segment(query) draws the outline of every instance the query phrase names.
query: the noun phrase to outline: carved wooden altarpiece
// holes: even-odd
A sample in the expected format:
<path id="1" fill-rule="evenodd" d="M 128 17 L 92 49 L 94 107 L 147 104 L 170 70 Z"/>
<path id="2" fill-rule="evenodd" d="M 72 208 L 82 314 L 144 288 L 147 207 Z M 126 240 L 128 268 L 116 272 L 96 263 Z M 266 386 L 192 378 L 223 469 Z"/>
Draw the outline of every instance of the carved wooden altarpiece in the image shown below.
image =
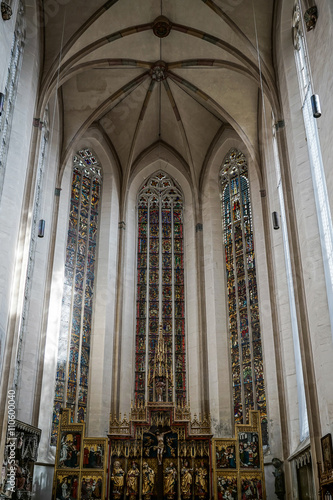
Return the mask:
<path id="1" fill-rule="evenodd" d="M 235 438 L 225 439 L 212 439 L 210 416 L 191 416 L 190 406 L 185 403 L 177 405 L 169 398 L 174 382 L 172 373 L 167 362 L 168 356 L 161 327 L 159 337 L 147 377 L 147 383 L 154 400 L 148 402 L 136 401 L 131 407 L 129 416 L 110 415 L 108 438 L 85 438 L 85 424 L 71 424 L 69 410 L 62 410 L 58 439 L 53 499 L 67 498 L 84 500 L 92 498 L 112 500 L 181 500 L 238 499 L 265 499 L 265 490 L 260 413 L 256 411 L 250 411 L 250 424 L 236 425 Z"/>
<path id="2" fill-rule="evenodd" d="M 168 397 L 174 384 L 173 375 L 167 363 L 168 356 L 166 344 L 163 339 L 162 327 L 160 327 L 154 358 L 149 368 L 147 383 L 154 400 L 144 403 L 138 401 L 132 405 L 129 417 L 119 418 L 111 415 L 109 437 L 108 498 L 116 500 L 128 498 L 132 500 L 167 500 L 180 499 L 205 500 L 211 498 L 211 427 L 210 416 L 191 417 L 190 407 L 184 403 L 178 406 Z"/>

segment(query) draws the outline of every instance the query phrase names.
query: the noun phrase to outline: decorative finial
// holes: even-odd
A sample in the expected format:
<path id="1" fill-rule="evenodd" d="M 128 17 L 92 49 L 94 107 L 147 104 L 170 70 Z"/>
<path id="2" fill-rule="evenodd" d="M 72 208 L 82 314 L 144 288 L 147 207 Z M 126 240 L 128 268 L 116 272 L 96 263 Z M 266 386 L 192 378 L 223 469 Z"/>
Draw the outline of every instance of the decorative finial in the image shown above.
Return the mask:
<path id="1" fill-rule="evenodd" d="M 163 38 L 168 36 L 172 28 L 172 24 L 167 17 L 166 17 L 162 15 L 160 16 L 159 16 L 154 20 L 152 28 L 155 35 L 156 36 L 160 38 Z"/>

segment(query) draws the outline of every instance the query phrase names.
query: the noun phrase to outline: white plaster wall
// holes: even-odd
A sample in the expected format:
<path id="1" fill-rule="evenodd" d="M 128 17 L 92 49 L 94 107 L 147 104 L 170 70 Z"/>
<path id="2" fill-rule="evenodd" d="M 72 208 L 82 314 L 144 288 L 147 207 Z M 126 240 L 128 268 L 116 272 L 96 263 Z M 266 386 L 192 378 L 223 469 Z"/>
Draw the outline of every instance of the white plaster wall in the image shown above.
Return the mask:
<path id="1" fill-rule="evenodd" d="M 322 435 L 333 431 L 333 385 L 330 373 L 333 350 L 331 327 L 329 318 L 327 297 L 316 210 L 314 200 L 313 187 L 304 128 L 291 33 L 291 20 L 292 12 L 288 1 L 283 3 L 281 24 L 277 48 L 277 59 L 284 117 L 286 124 L 286 130 L 291 170 L 293 194 L 295 202 L 298 231 L 302 261 L 302 268 L 297 271 L 303 276 L 304 282 L 311 339 L 320 412 L 320 419 Z M 310 61 L 316 83 L 323 92 L 324 83 L 331 80 L 327 75 L 328 68 L 332 67 L 331 58 L 325 59 L 322 55 L 323 48 L 328 41 L 332 22 L 331 18 L 328 26 L 329 19 L 328 12 L 325 8 L 325 2 L 319 3 L 322 8 L 314 35 L 310 33 L 305 36 L 310 42 Z M 331 130 L 328 116 L 323 121 L 317 120 L 328 183 L 331 185 L 330 162 L 332 149 Z M 328 107 L 331 99 L 328 88 L 324 93 Z M 319 27 L 321 22 L 325 24 L 326 31 Z M 322 79 L 326 74 L 327 78 Z"/>
<path id="2" fill-rule="evenodd" d="M 24 194 L 28 161 L 33 118 L 40 66 L 39 61 L 39 54 L 40 50 L 37 37 L 26 39 L 23 55 L 13 116 L 1 202 L 0 207 L 0 339 L 1 343 L 0 354 L 0 369 L 2 364 L 8 319 L 14 317 L 17 306 L 17 290 L 12 288 L 15 265 L 19 265 L 22 258 L 22 241 L 18 241 L 22 204 Z M 13 6 L 13 15 L 10 21 L 0 22 L 0 56 L 1 73 L 0 81 L 1 85 L 0 92 L 4 92 L 4 87 L 6 82 L 14 29 L 16 21 L 17 1 Z M 25 21 L 30 20 L 35 14 L 33 5 L 25 7 Z M 13 302 L 11 306 L 11 294 Z"/>
<path id="3" fill-rule="evenodd" d="M 231 147 L 238 147 L 240 142 L 234 132 L 228 130 L 223 133 L 208 163 L 203 188 L 202 204 L 203 220 L 204 250 L 206 299 L 207 315 L 207 326 L 209 373 L 210 410 L 212 417 L 213 432 L 215 437 L 231 437 L 234 433 L 234 427 L 232 393 L 232 384 L 230 351 L 228 327 L 228 302 L 226 290 L 225 263 L 220 192 L 219 172 L 225 156 Z"/>
<path id="4" fill-rule="evenodd" d="M 300 441 L 300 429 L 297 386 L 294 347 L 292 333 L 290 309 L 283 241 L 282 226 L 280 204 L 277 186 L 277 180 L 274 156 L 272 146 L 273 140 L 271 122 L 272 122 L 271 109 L 266 100 L 266 105 L 265 128 L 263 134 L 265 142 L 265 159 L 267 199 L 269 208 L 270 238 L 274 270 L 274 278 L 276 295 L 278 322 L 278 332 L 275 333 L 279 338 L 278 345 L 281 341 L 281 348 L 283 371 L 283 387 L 280 388 L 284 393 L 286 403 L 287 419 L 286 423 L 289 431 L 289 449 L 290 453 L 296 449 Z M 277 211 L 279 215 L 280 230 L 274 230 L 271 215 L 273 211 Z M 281 454 L 276 457 L 282 459 L 282 448 L 275 450 Z M 277 397 L 277 393 L 275 396 L 271 395 L 270 400 Z"/>
<path id="5" fill-rule="evenodd" d="M 205 259 L 207 306 L 207 318 L 209 341 L 210 390 L 212 415 L 216 414 L 216 418 L 224 422 L 225 428 L 214 430 L 224 436 L 231 436 L 233 427 L 231 385 L 230 351 L 227 327 L 228 318 L 223 245 L 220 192 L 217 184 L 219 172 L 225 156 L 232 147 L 239 149 L 247 156 L 248 162 L 253 220 L 257 276 L 259 295 L 259 305 L 265 376 L 268 417 L 268 427 L 271 452 L 277 454 L 281 449 L 281 437 L 274 343 L 271 316 L 270 293 L 268 281 L 265 245 L 259 182 L 255 166 L 243 143 L 233 131 L 229 130 L 224 132 L 214 153 L 207 174 L 204 192 L 203 210 L 204 218 L 205 244 Z"/>
<path id="6" fill-rule="evenodd" d="M 39 411 L 39 415 L 38 426 L 42 431 L 38 455 L 39 462 L 43 462 L 50 463 L 54 462 L 55 447 L 50 447 L 52 416 L 54 396 L 59 333 L 60 329 L 61 305 L 62 301 L 65 257 L 66 249 L 69 214 L 69 207 L 72 165 L 70 160 L 65 169 L 61 184 L 61 192 L 59 202 L 59 209 L 58 213 L 53 214 L 53 222 L 57 222 L 52 231 L 56 231 L 55 242 L 54 256 L 47 321 L 43 373 L 43 378 L 41 390 L 41 403 Z"/>
<path id="7" fill-rule="evenodd" d="M 81 142 L 73 150 L 73 154 L 78 150 L 85 147 L 91 147 L 97 156 L 103 169 L 103 181 L 101 203 L 98 251 L 98 258 L 96 262 L 94 300 L 92 327 L 87 418 L 86 436 L 105 436 L 108 430 L 111 394 L 112 358 L 112 341 L 115 297 L 118 215 L 118 180 L 115 174 L 114 159 L 108 147 L 99 132 L 95 130 L 88 130 Z M 57 219 L 57 228 L 49 310 L 48 315 L 47 334 L 44 358 L 44 369 L 39 420 L 39 426 L 43 431 L 40 445 L 38 458 L 40 462 L 52 463 L 54 459 L 55 448 L 50 446 L 50 440 L 57 360 L 65 258 L 68 226 L 72 165 L 71 158 L 65 168 L 62 180 L 59 211 Z"/>
<path id="8" fill-rule="evenodd" d="M 87 422 L 86 431 L 86 436 L 107 436 L 111 401 L 111 387 L 113 364 L 113 330 L 115 319 L 117 272 L 118 241 L 119 197 L 119 180 L 116 173 L 115 160 L 103 139 L 97 135 L 94 139 L 90 139 L 88 130 L 85 138 L 81 140 L 81 145 L 75 149 L 83 147 L 92 147 L 98 158 L 103 169 L 103 182 L 100 217 L 100 223 L 98 247 L 98 255 L 95 272 L 96 279 L 95 283 L 93 316 L 91 344 Z M 95 136 L 97 131 L 92 131 Z"/>
<path id="9" fill-rule="evenodd" d="M 43 356 L 44 352 L 40 353 L 43 331 L 43 318 L 47 311 L 47 307 L 45 294 L 47 289 L 49 254 L 53 228 L 53 222 L 52 217 L 54 208 L 56 179 L 58 165 L 57 156 L 59 133 L 58 117 L 54 117 L 52 112 L 49 136 L 40 193 L 40 209 L 39 218 L 45 220 L 45 238 L 36 238 L 35 252 L 32 256 L 34 260 L 32 276 L 30 277 L 31 283 L 30 293 L 28 297 L 27 314 L 23 337 L 22 353 L 18 384 L 18 419 L 31 424 L 35 401 L 36 378 L 39 362 L 39 353 Z M 35 168 L 39 169 L 39 153 L 37 149 Z M 34 203 L 36 178 L 32 192 L 32 203 Z M 58 114 L 57 107 L 53 113 Z M 39 133 L 40 139 L 43 133 Z"/>
<path id="10" fill-rule="evenodd" d="M 272 293 L 268 279 L 268 273 L 273 271 L 268 269 L 266 252 L 270 251 L 270 237 L 266 244 L 263 216 L 264 207 L 260 191 L 262 188 L 259 182 L 258 173 L 254 163 L 247 153 L 253 222 L 254 244 L 259 308 L 263 357 L 268 425 L 269 443 L 269 449 L 266 455 L 281 456 L 282 444 L 279 400 L 278 395 L 277 370 L 275 353 L 274 332 L 272 321 L 272 305 L 271 307 Z M 262 160 L 261 169 L 265 169 L 267 167 Z"/>

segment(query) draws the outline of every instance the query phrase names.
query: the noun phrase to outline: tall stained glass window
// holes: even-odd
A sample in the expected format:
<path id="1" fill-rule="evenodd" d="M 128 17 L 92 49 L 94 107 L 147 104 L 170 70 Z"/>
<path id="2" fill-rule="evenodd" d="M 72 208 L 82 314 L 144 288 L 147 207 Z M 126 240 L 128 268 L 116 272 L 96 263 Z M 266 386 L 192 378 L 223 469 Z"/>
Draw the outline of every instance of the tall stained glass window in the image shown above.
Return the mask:
<path id="1" fill-rule="evenodd" d="M 24 24 L 24 10 L 22 2 L 20 2 L 17 13 L 17 17 L 13 40 L 11 50 L 10 62 L 9 64 L 4 92 L 4 107 L 0 117 L 0 200 L 2 194 L 6 163 L 11 131 L 11 127 L 17 90 L 19 76 L 25 37 Z"/>
<path id="2" fill-rule="evenodd" d="M 86 149 L 78 152 L 74 159 L 72 178 L 69 224 L 67 241 L 64 284 L 58 350 L 58 355 L 52 429 L 51 444 L 56 445 L 60 407 L 70 408 L 72 421 L 84 422 L 86 415 L 88 388 L 91 328 L 97 246 L 98 224 L 102 178 L 102 172 L 97 159 L 91 150 Z"/>
<path id="3" fill-rule="evenodd" d="M 324 267 L 329 311 L 331 324 L 331 330 L 333 335 L 333 226 L 325 173 L 317 124 L 313 114 L 311 99 L 313 92 L 313 88 L 311 74 L 311 69 L 302 20 L 302 14 L 300 9 L 300 5 L 296 5 L 294 10 L 293 21 L 293 36 L 295 52 L 295 56 L 299 85 L 304 124 L 312 177 L 314 189 L 314 193 L 323 259 L 323 263 Z"/>
<path id="4" fill-rule="evenodd" d="M 154 388 L 148 384 L 149 370 L 154 361 L 159 333 L 159 324 L 162 328 L 168 369 L 173 376 L 174 384 L 163 385 L 163 392 L 159 400 L 181 404 L 186 401 L 185 319 L 184 286 L 183 211 L 183 197 L 180 189 L 172 178 L 163 172 L 157 172 L 141 188 L 138 197 L 138 242 L 137 265 L 137 304 L 136 337 L 135 392 L 136 402 L 154 401 Z"/>
<path id="5" fill-rule="evenodd" d="M 235 424 L 249 423 L 249 410 L 260 410 L 262 423 L 263 444 L 268 444 L 266 403 L 264 379 L 261 337 L 260 329 L 256 275 L 253 231 L 247 162 L 243 153 L 235 149 L 231 149 L 224 159 L 224 163 L 220 173 L 222 209 L 228 297 L 229 327 L 233 389 L 234 414 Z"/>

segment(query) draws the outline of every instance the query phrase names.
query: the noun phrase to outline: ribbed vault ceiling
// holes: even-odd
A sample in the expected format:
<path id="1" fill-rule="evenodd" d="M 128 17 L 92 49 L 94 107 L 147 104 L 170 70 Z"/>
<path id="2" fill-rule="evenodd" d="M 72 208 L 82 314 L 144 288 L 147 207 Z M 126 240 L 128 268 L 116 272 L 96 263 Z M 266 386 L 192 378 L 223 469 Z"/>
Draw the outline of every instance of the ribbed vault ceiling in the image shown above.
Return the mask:
<path id="1" fill-rule="evenodd" d="M 63 108 L 63 144 L 62 159 L 66 160 L 73 147 L 91 125 L 98 126 L 109 140 L 118 157 L 125 178 L 129 176 L 134 162 L 142 153 L 160 142 L 173 149 L 187 164 L 194 185 L 198 185 L 205 159 L 213 142 L 226 127 L 233 127 L 256 156 L 257 142 L 258 93 L 261 75 L 263 90 L 272 101 L 275 94 L 271 55 L 271 32 L 273 3 L 266 0 L 139 0 L 111 0 L 107 2 L 79 0 L 71 0 L 45 23 L 45 68 L 41 106 L 46 103 L 50 95 L 58 88 Z M 170 29 L 168 36 L 161 37 L 163 29 Z M 157 26 L 155 20 L 164 15 Z"/>

